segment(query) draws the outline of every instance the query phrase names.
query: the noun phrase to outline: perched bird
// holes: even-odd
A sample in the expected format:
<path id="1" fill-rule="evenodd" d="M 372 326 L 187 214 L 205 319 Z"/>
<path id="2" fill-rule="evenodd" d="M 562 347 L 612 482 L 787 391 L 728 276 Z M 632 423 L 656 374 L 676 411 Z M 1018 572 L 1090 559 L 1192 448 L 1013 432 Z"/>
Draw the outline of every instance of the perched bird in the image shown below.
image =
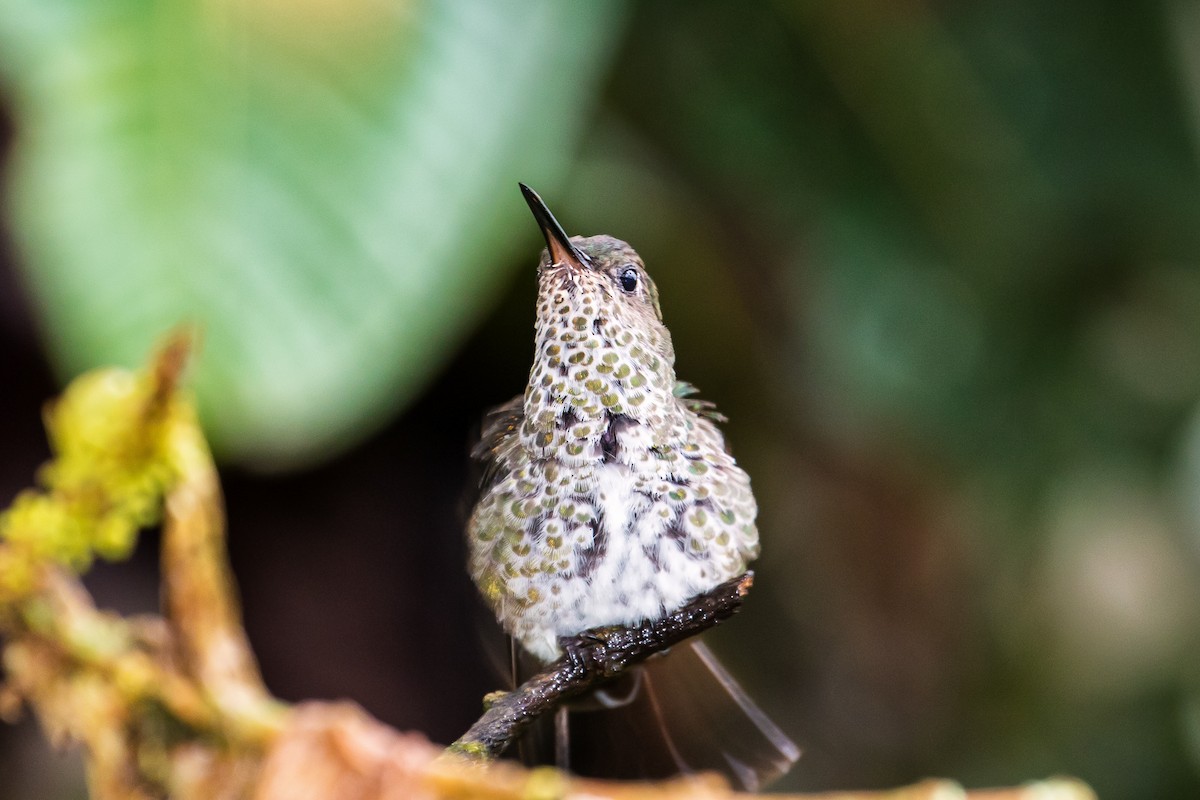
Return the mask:
<path id="1" fill-rule="evenodd" d="M 547 664 L 562 655 L 560 640 L 600 626 L 627 626 L 664 617 L 703 592 L 743 573 L 759 551 L 755 501 L 747 474 L 735 463 L 716 424 L 723 419 L 711 404 L 694 398 L 692 386 L 675 380 L 673 343 L 662 318 L 657 290 L 638 254 L 627 243 L 608 236 L 568 237 L 537 194 L 522 184 L 521 190 L 548 244 L 539 262 L 534 360 L 524 394 L 491 412 L 474 456 L 484 464 L 481 492 L 467 527 L 470 575 L 505 631 L 532 657 Z M 749 699 L 704 646 L 693 642 L 647 663 L 623 698 L 601 691 L 592 706 L 622 707 L 631 731 L 614 731 L 610 742 L 630 744 L 629 753 L 594 757 L 608 770 L 639 778 L 702 769 L 719 769 L 750 789 L 786 771 L 799 754 L 794 745 Z M 572 746 L 572 767 L 582 763 Z"/>

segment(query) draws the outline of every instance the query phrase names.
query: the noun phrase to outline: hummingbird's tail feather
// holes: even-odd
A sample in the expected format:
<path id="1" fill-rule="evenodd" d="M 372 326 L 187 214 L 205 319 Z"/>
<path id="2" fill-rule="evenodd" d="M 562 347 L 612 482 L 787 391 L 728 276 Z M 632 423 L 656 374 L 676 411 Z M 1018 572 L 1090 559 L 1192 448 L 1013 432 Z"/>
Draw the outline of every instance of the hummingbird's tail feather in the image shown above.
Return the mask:
<path id="1" fill-rule="evenodd" d="M 799 757 L 799 749 L 748 696 L 705 645 L 694 640 L 674 648 L 663 656 L 649 660 L 622 684 L 600 690 L 591 701 L 571 708 L 571 768 L 578 774 L 622 778 L 659 778 L 681 773 L 716 771 L 725 774 L 735 786 L 754 792 L 785 774 Z"/>

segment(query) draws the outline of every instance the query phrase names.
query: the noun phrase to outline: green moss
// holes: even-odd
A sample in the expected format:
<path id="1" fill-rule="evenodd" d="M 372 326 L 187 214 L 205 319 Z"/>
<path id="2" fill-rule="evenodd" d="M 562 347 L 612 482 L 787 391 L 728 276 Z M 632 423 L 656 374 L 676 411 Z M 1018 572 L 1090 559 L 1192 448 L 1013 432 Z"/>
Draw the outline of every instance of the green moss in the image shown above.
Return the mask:
<path id="1" fill-rule="evenodd" d="M 48 409 L 44 418 L 54 458 L 38 472 L 39 489 L 24 490 L 0 516 L 0 601 L 10 601 L 31 592 L 43 566 L 54 564 L 80 574 L 88 569 L 96 556 L 114 561 L 131 555 L 139 531 L 161 521 L 164 497 L 178 478 L 170 438 L 183 426 L 196 426 L 192 408 L 175 393 L 173 385 L 153 368 L 140 372 L 103 368 L 77 378 Z"/>

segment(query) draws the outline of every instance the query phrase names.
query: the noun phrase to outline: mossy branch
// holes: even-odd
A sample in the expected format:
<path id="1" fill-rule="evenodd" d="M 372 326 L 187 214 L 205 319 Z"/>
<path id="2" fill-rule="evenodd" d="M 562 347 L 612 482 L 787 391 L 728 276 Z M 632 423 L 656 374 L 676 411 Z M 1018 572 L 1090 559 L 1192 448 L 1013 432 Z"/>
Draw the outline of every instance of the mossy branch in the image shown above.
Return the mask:
<path id="1" fill-rule="evenodd" d="M 282 729 L 286 709 L 266 692 L 244 633 L 224 545 L 224 525 L 217 474 L 188 397 L 178 388 L 192 341 L 187 332 L 171 337 L 145 372 L 105 369 L 83 375 L 44 411 L 54 459 L 40 471 L 42 489 L 23 492 L 0 520 L 0 631 L 4 638 L 5 708 L 11 716 L 23 700 L 33 708 L 53 742 L 83 742 L 88 756 L 88 781 L 98 797 L 140 797 L 179 792 L 178 742 L 189 739 L 225 742 L 210 761 L 215 772 L 230 770 Z M 97 558 L 120 559 L 132 552 L 139 529 L 162 522 L 165 617 L 129 620 L 97 610 L 76 577 Z"/>
<path id="2" fill-rule="evenodd" d="M 52 743 L 83 745 L 91 794 L 98 798 L 217 798 L 364 800 L 402 797 L 422 800 L 593 797 L 620 800 L 737 797 L 719 777 L 701 776 L 647 784 L 583 780 L 553 769 L 528 770 L 507 762 L 489 763 L 449 753 L 418 735 L 395 732 L 349 704 L 282 704 L 266 692 L 245 635 L 225 551 L 225 525 L 216 470 L 181 382 L 192 338 L 182 333 L 170 339 L 146 371 L 101 370 L 79 377 L 45 413 L 55 459 L 40 472 L 40 489 L 23 492 L 0 518 L 0 638 L 6 682 L 0 692 L 0 715 L 11 720 L 24 705 L 33 709 Z M 558 687 L 545 696 L 550 704 L 732 614 L 749 584 L 748 576 L 725 586 L 659 626 L 595 632 L 573 645 Z M 77 577 L 97 558 L 119 559 L 131 552 L 139 529 L 162 522 L 163 615 L 130 619 L 97 610 Z M 1068 780 L 969 794 L 953 783 L 931 782 L 889 792 L 820 796 L 827 800 L 917 800 L 968 797 L 993 800 L 1095 800 L 1085 785 Z M 475 752 L 493 752 L 536 707 L 515 693 L 492 709 L 504 721 L 488 728 Z"/>

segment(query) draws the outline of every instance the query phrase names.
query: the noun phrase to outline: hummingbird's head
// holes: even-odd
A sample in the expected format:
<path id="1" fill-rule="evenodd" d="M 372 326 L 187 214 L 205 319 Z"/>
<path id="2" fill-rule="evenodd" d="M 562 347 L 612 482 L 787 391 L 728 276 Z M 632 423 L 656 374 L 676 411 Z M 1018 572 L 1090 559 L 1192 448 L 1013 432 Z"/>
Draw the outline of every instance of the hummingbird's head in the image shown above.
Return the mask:
<path id="1" fill-rule="evenodd" d="M 663 323 L 657 290 L 638 254 L 627 243 L 609 236 L 568 237 L 538 196 L 525 185 L 520 186 L 548 244 L 538 265 L 537 348 L 527 396 L 527 414 L 565 408 L 581 418 L 621 415 L 654 423 L 672 400 L 674 353 L 670 335 Z M 537 410 L 528 407 L 531 400 L 536 400 Z"/>
<path id="2" fill-rule="evenodd" d="M 569 238 L 573 253 L 557 262 L 550 248 L 543 252 L 538 268 L 539 298 L 538 309 L 539 319 L 567 318 L 572 327 L 579 325 L 578 317 L 584 317 L 596 333 L 602 334 L 609 328 L 610 339 L 619 340 L 630 334 L 660 356 L 673 362 L 673 352 L 669 333 L 663 322 L 657 289 L 638 253 L 626 242 L 606 235 L 588 237 L 576 236 Z"/>

